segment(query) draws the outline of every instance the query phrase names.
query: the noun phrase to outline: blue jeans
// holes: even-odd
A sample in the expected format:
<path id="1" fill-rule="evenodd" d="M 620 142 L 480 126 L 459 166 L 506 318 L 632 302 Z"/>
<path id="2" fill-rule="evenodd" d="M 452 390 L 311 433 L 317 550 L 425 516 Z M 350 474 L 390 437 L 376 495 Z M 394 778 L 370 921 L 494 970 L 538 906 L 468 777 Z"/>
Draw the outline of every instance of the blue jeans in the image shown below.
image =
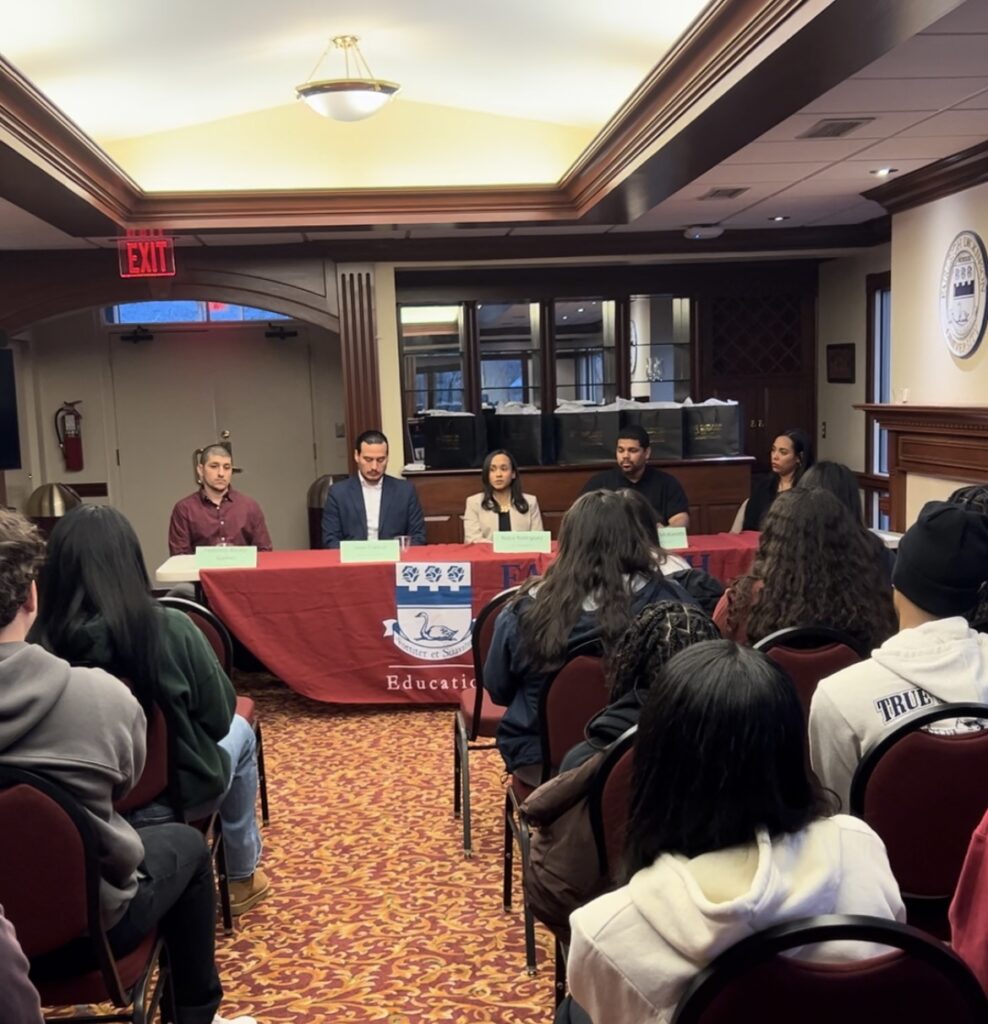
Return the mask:
<path id="1" fill-rule="evenodd" d="M 135 947 L 156 924 L 167 947 L 172 967 L 175 1000 L 174 1017 L 176 1024 L 211 1024 L 222 997 L 222 990 L 214 960 L 215 912 L 214 884 L 210 856 L 202 834 L 187 825 L 174 823 L 147 827 L 140 830 L 145 856 L 138 872 L 138 889 L 120 921 L 109 930 L 108 939 L 116 954 L 122 955 Z"/>
<path id="2" fill-rule="evenodd" d="M 228 734 L 217 743 L 229 756 L 231 771 L 224 792 L 212 801 L 197 807 L 185 809 L 185 816 L 190 822 L 205 817 L 218 809 L 220 813 L 229 879 L 236 880 L 248 878 L 253 874 L 261 856 L 262 842 L 255 811 L 258 784 L 256 738 L 248 722 L 238 714 L 233 716 Z M 134 827 L 139 828 L 175 819 L 174 810 L 168 805 L 155 802 L 128 815 L 128 819 Z"/>

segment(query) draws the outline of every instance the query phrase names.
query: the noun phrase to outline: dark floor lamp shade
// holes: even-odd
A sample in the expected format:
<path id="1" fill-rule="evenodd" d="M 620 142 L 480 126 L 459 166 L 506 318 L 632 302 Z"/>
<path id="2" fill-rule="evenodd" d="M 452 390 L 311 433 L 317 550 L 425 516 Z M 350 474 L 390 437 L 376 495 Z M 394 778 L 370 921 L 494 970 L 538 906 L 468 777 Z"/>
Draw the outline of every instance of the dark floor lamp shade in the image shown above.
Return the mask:
<path id="1" fill-rule="evenodd" d="M 9 349 L 0 349 L 0 470 L 21 469 L 21 460 L 13 360 L 13 352 Z"/>

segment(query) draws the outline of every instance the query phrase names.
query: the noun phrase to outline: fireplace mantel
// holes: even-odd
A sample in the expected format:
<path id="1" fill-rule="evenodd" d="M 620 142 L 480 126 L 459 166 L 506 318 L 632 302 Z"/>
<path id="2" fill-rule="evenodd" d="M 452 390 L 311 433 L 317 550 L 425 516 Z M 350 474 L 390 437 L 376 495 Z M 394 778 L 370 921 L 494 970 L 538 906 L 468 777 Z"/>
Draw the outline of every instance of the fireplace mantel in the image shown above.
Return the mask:
<path id="1" fill-rule="evenodd" d="M 988 406 L 930 406 L 903 404 L 864 404 L 854 406 L 875 417 L 881 426 L 888 430 L 889 489 L 892 530 L 902 531 L 906 526 L 906 490 L 908 474 L 913 473 L 953 480 L 988 483 Z"/>

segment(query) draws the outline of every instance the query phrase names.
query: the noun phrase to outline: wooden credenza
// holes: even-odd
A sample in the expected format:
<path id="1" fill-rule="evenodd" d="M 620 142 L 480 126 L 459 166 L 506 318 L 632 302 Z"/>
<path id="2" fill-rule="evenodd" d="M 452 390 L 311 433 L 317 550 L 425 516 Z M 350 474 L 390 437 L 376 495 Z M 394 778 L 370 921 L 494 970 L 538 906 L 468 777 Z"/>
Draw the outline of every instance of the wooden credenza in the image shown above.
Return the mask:
<path id="1" fill-rule="evenodd" d="M 750 495 L 752 457 L 738 457 L 667 461 L 654 461 L 650 464 L 676 477 L 687 493 L 691 521 L 690 532 L 701 534 L 727 532 L 733 523 L 738 507 Z M 477 469 L 459 470 L 431 470 L 404 473 L 405 478 L 415 486 L 427 520 L 427 544 L 462 543 L 462 516 L 467 496 L 481 491 L 481 471 Z M 545 526 L 556 537 L 562 516 L 578 496 L 587 479 L 601 470 L 613 468 L 614 461 L 590 464 L 523 468 L 521 474 L 524 491 L 538 498 Z"/>

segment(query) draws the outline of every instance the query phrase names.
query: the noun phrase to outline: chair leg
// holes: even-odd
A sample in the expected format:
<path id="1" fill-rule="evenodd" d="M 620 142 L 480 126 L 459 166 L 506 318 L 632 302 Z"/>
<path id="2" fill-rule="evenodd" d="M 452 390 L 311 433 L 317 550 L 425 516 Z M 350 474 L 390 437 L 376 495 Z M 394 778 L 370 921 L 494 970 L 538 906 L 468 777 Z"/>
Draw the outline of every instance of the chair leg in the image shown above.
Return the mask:
<path id="1" fill-rule="evenodd" d="M 223 926 L 225 934 L 229 935 L 233 933 L 234 928 L 229 885 L 229 880 L 222 831 L 217 814 L 216 825 L 216 838 L 213 849 L 213 853 L 217 877 L 217 885 L 219 894 Z"/>
<path id="2" fill-rule="evenodd" d="M 469 747 L 464 740 L 460 763 L 462 798 L 463 838 L 464 854 L 466 858 L 472 858 L 472 825 L 470 779 L 469 758 Z"/>
<path id="3" fill-rule="evenodd" d="M 512 908 L 513 839 L 514 827 L 513 822 L 513 811 L 510 790 L 508 790 L 505 797 L 504 820 L 504 838 L 503 861 L 504 868 L 503 889 L 503 908 L 505 912 L 510 912 Z"/>
<path id="4" fill-rule="evenodd" d="M 524 881 L 530 864 L 530 833 L 527 823 L 519 818 L 518 825 L 518 837 L 522 858 L 523 902 L 523 913 L 525 937 L 526 963 L 526 970 L 529 975 L 535 975 L 537 971 L 537 955 L 534 930 L 534 916 L 531 910 Z"/>
<path id="5" fill-rule="evenodd" d="M 263 744 L 263 736 L 259 719 L 255 718 L 253 725 L 256 741 L 258 780 L 258 789 L 260 796 L 262 823 L 265 826 L 269 825 L 270 821 L 266 774 Z"/>
<path id="6" fill-rule="evenodd" d="M 453 808 L 454 818 L 459 818 L 461 811 L 461 786 L 460 782 L 461 760 L 460 728 L 458 718 L 454 717 L 453 729 L 454 735 L 454 779 Z"/>
<path id="7" fill-rule="evenodd" d="M 562 942 L 557 936 L 555 940 L 554 992 L 555 996 L 555 1005 L 557 1009 L 566 996 L 566 952 Z"/>

